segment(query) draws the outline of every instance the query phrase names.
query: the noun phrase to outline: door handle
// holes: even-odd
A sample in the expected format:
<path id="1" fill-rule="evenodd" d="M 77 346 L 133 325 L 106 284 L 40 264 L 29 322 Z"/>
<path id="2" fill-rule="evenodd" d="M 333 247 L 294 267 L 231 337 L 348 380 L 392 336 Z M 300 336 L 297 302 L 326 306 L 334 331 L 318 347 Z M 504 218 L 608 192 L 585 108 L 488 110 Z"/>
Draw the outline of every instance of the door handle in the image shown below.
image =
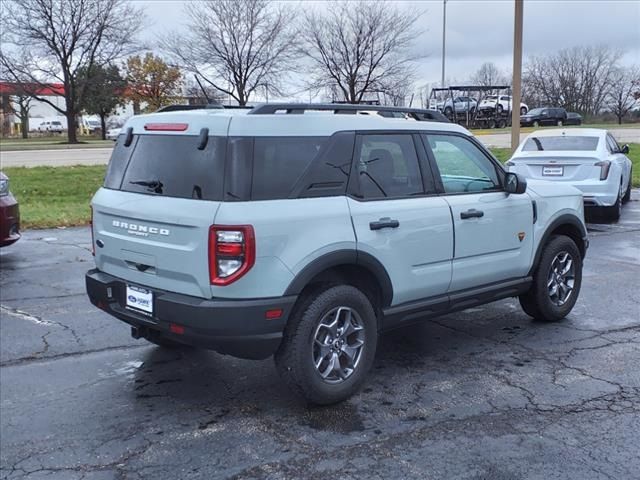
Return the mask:
<path id="1" fill-rule="evenodd" d="M 369 226 L 371 230 L 378 230 L 386 228 L 399 228 L 399 221 L 388 217 L 385 217 L 378 220 L 379 221 L 370 222 Z"/>
<path id="2" fill-rule="evenodd" d="M 484 216 L 484 212 L 479 210 L 473 209 L 471 209 L 464 212 L 461 212 L 460 215 L 461 219 L 478 218 L 480 218 Z"/>

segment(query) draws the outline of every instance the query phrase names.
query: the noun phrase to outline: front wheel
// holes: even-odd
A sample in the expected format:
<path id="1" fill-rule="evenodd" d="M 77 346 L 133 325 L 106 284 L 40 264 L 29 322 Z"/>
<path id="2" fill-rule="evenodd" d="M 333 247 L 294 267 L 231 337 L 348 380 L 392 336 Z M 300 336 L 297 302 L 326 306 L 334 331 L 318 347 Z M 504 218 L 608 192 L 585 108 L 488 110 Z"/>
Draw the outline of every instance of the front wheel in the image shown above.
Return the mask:
<path id="1" fill-rule="evenodd" d="M 361 388 L 373 363 L 377 344 L 377 322 L 375 312 L 367 296 L 355 287 L 347 285 L 339 285 L 328 288 L 316 296 L 307 296 L 300 299 L 285 330 L 283 340 L 275 356 L 275 361 L 278 372 L 287 384 L 310 403 L 317 404 L 332 404 L 345 400 Z"/>
<path id="2" fill-rule="evenodd" d="M 496 108 L 498 114 L 502 114 L 504 110 L 504 107 L 500 104 L 498 104 Z"/>
<path id="3" fill-rule="evenodd" d="M 571 238 L 563 235 L 554 235 L 545 246 L 533 276 L 533 282 L 530 290 L 518 298 L 525 313 L 536 319 L 549 322 L 561 320 L 571 311 L 577 300 L 581 288 L 582 270 L 582 259 L 579 249 Z"/>
<path id="4" fill-rule="evenodd" d="M 526 115 L 527 111 L 527 108 L 525 107 L 521 107 L 520 110 L 520 114 L 521 116 Z"/>
<path id="5" fill-rule="evenodd" d="M 533 127 L 537 128 L 538 126 L 539 128 L 539 123 L 538 121 L 534 121 L 533 123 Z"/>

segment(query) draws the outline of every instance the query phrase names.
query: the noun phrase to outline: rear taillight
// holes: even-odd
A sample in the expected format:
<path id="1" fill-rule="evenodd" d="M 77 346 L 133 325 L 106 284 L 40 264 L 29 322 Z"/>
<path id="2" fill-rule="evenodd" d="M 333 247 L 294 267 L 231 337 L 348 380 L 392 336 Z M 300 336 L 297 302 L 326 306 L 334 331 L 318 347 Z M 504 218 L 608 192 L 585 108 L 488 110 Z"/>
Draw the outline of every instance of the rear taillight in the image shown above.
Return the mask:
<path id="1" fill-rule="evenodd" d="M 227 285 L 239 279 L 251 269 L 255 261 L 255 237 L 253 227 L 249 225 L 237 226 L 225 226 L 215 225 L 210 227 L 209 236 L 209 271 L 211 284 L 221 286 Z"/>
<path id="2" fill-rule="evenodd" d="M 600 180 L 606 180 L 608 176 L 611 164 L 611 162 L 607 160 L 603 161 L 601 161 L 594 164 L 596 166 L 600 166 L 601 168 L 600 176 Z"/>
<path id="3" fill-rule="evenodd" d="M 91 237 L 92 243 L 92 255 L 95 256 L 95 243 L 94 232 L 93 213 L 93 208 L 94 207 L 90 206 L 91 213 L 90 222 Z"/>

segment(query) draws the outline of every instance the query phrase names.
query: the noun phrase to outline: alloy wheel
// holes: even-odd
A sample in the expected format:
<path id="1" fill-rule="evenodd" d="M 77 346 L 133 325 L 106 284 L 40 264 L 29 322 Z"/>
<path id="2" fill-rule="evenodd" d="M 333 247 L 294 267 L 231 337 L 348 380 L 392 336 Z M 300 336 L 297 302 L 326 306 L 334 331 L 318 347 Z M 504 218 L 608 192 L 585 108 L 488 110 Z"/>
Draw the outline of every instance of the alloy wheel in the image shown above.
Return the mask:
<path id="1" fill-rule="evenodd" d="M 551 263 L 547 283 L 548 293 L 551 300 L 556 306 L 562 306 L 567 302 L 573 293 L 575 282 L 575 263 L 573 258 L 567 251 L 561 251 L 556 255 Z"/>
<path id="2" fill-rule="evenodd" d="M 313 338 L 312 359 L 315 369 L 326 383 L 334 384 L 343 382 L 353 374 L 361 359 L 365 340 L 364 324 L 359 314 L 350 307 L 341 306 L 332 309 L 322 317 L 315 331 Z"/>

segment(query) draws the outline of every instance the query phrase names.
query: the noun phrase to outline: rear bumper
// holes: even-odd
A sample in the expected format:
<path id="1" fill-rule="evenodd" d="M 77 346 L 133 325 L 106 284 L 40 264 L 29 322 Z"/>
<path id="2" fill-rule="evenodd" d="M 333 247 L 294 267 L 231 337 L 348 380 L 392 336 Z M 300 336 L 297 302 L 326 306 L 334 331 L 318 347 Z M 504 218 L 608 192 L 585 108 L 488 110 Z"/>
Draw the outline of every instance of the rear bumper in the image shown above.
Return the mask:
<path id="1" fill-rule="evenodd" d="M 263 299 L 237 300 L 205 299 L 153 289 L 154 315 L 149 316 L 126 307 L 125 295 L 127 282 L 93 268 L 86 275 L 86 289 L 91 302 L 104 311 L 138 329 L 137 333 L 141 336 L 159 335 L 183 343 L 213 350 L 241 358 L 256 359 L 266 358 L 274 353 L 280 344 L 286 323 L 297 297 L 291 296 Z M 282 309 L 282 315 L 276 319 L 267 319 L 265 315 L 267 310 Z M 183 334 L 174 332 L 183 329 Z"/>
<path id="2" fill-rule="evenodd" d="M 0 247 L 8 246 L 17 241 L 20 237 L 20 222 L 19 205 L 15 198 L 11 194 L 0 197 Z"/>
<path id="3" fill-rule="evenodd" d="M 616 201 L 618 196 L 619 184 L 615 181 L 606 181 L 589 180 L 585 181 L 572 182 L 571 185 L 580 190 L 583 194 L 584 205 L 587 207 L 594 206 L 612 206 Z"/>

